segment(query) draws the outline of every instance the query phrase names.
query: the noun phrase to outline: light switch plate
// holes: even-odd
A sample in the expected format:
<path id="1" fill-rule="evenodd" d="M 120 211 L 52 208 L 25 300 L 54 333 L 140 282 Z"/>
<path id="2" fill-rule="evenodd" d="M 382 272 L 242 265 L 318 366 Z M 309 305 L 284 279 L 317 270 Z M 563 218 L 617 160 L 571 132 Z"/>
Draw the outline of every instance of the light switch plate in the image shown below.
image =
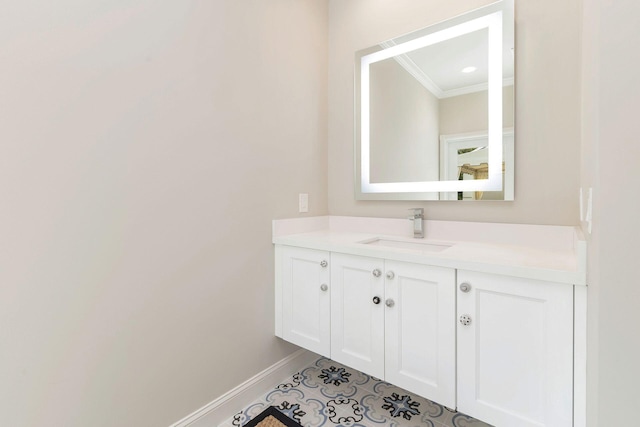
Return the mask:
<path id="1" fill-rule="evenodd" d="M 308 194 L 306 193 L 300 193 L 299 196 L 299 211 L 300 213 L 304 213 L 308 212 Z"/>
<path id="2" fill-rule="evenodd" d="M 579 205 L 580 221 L 584 221 L 585 220 L 584 209 L 583 192 L 583 188 L 581 187 L 580 187 L 579 192 Z"/>
<path id="3" fill-rule="evenodd" d="M 586 211 L 585 220 L 587 224 L 587 230 L 588 234 L 592 233 L 593 207 L 593 188 L 590 187 L 588 190 L 587 203 Z"/>

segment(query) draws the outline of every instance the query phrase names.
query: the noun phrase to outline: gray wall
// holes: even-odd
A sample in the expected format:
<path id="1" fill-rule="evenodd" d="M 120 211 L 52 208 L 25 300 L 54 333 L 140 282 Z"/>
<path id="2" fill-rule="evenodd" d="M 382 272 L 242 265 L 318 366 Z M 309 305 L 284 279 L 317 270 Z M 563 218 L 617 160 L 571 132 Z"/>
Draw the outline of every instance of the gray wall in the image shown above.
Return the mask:
<path id="1" fill-rule="evenodd" d="M 178 1 L 108 0 L 93 2 L 35 0 L 3 3 L 0 19 L 0 196 L 0 424 L 10 426 L 166 426 L 182 418 L 295 350 L 273 336 L 273 252 L 271 242 L 271 219 L 297 216 L 297 193 L 310 193 L 310 215 L 327 214 L 327 3 L 313 0 Z"/>
<path id="2" fill-rule="evenodd" d="M 584 0 L 583 53 L 583 109 L 582 184 L 585 189 L 592 186 L 594 193 L 593 216 L 593 232 L 589 240 L 588 395 L 589 427 L 638 424 L 630 410 L 636 406 L 639 398 L 638 383 L 640 376 L 640 344 L 637 315 L 640 298 L 640 288 L 637 284 L 638 244 L 640 234 L 637 163 L 640 158 L 640 145 L 636 142 L 640 129 L 637 113 L 640 109 L 640 87 L 636 70 L 640 64 L 640 34 L 636 28 L 640 18 L 640 4 L 632 0 L 607 1 L 599 0 Z"/>
<path id="3" fill-rule="evenodd" d="M 516 177 L 514 202 L 478 202 L 461 204 L 456 202 L 409 202 L 355 201 L 353 186 L 353 80 L 354 52 L 491 2 L 487 0 L 468 0 L 452 2 L 445 0 L 405 0 L 401 2 L 373 2 L 369 0 L 329 0 L 329 171 L 329 212 L 336 215 L 404 217 L 408 207 L 423 206 L 427 217 L 433 219 L 570 225 L 577 224 L 578 206 L 580 131 L 580 60 L 581 0 L 553 1 L 516 1 L 516 82 L 515 127 Z"/>

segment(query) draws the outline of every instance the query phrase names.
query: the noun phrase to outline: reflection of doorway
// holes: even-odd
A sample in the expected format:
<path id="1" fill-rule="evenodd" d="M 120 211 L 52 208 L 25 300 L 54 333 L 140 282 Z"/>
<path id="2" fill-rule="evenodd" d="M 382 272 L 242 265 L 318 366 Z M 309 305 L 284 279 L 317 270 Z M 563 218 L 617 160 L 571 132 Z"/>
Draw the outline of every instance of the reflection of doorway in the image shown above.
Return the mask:
<path id="1" fill-rule="evenodd" d="M 488 163 L 488 140 L 487 131 L 440 136 L 440 180 L 481 179 L 486 178 L 485 171 L 483 163 Z M 514 143 L 513 128 L 506 128 L 503 132 L 503 191 L 497 192 L 464 192 L 459 195 L 457 192 L 441 193 L 441 200 L 469 200 L 514 200 Z"/>

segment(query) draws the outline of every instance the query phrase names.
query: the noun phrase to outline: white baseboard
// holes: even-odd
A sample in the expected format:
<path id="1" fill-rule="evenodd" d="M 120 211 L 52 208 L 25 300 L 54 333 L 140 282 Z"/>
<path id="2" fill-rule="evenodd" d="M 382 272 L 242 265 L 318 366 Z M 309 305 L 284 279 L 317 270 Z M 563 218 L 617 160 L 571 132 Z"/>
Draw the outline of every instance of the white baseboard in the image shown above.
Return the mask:
<path id="1" fill-rule="evenodd" d="M 281 382 L 311 363 L 320 356 L 303 349 L 300 349 L 259 373 L 196 411 L 170 426 L 171 427 L 207 427 L 218 426 L 229 419 L 237 412 L 242 409 L 248 404 L 259 398 Z"/>

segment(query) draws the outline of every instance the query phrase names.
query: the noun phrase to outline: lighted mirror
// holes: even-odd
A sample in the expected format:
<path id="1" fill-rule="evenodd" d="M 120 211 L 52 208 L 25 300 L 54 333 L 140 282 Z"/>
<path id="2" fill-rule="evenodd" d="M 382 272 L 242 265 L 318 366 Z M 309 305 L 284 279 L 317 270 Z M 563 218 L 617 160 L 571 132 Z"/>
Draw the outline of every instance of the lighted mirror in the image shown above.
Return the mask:
<path id="1" fill-rule="evenodd" d="M 384 42 L 356 54 L 356 198 L 363 200 L 514 200 L 514 31 L 513 0 L 504 0 L 426 28 Z"/>

